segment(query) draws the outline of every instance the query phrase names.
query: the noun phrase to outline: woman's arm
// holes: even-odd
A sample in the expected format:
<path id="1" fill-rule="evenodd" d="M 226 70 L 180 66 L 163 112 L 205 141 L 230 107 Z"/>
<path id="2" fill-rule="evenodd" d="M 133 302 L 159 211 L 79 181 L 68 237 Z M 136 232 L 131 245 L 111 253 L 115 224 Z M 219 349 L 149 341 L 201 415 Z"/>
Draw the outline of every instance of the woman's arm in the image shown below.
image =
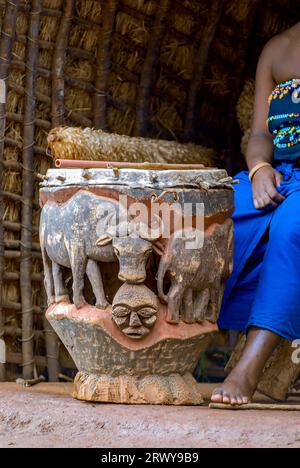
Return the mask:
<path id="1" fill-rule="evenodd" d="M 274 147 L 273 139 L 267 127 L 266 122 L 268 117 L 269 109 L 268 99 L 276 85 L 272 76 L 272 56 L 275 52 L 274 49 L 278 49 L 278 43 L 279 39 L 275 38 L 267 44 L 262 53 L 258 64 L 256 78 L 256 89 L 254 111 L 250 138 L 246 158 L 250 172 L 258 163 L 267 162 L 272 164 Z M 262 167 L 254 176 L 252 182 L 253 198 L 254 204 L 256 209 L 263 209 L 270 205 L 276 206 L 285 199 L 278 192 L 276 188 L 282 180 L 281 174 L 272 167 Z"/>

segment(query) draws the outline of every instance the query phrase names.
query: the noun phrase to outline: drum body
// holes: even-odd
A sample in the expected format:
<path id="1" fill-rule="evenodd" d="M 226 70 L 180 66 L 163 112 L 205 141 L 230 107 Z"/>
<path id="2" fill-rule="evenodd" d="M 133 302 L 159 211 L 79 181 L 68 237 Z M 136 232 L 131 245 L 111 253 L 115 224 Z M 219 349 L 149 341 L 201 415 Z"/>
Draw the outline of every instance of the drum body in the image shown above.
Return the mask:
<path id="1" fill-rule="evenodd" d="M 201 404 L 203 400 L 192 374 L 213 333 L 218 330 L 216 325 L 225 282 L 232 270 L 233 246 L 233 227 L 231 219 L 233 208 L 233 192 L 226 171 L 214 169 L 188 170 L 85 169 L 50 169 L 40 189 L 40 201 L 42 208 L 40 234 L 45 272 L 45 282 L 49 305 L 47 318 L 69 351 L 79 371 L 75 381 L 74 397 L 81 400 L 133 404 Z M 72 276 L 72 285 L 67 279 Z"/>

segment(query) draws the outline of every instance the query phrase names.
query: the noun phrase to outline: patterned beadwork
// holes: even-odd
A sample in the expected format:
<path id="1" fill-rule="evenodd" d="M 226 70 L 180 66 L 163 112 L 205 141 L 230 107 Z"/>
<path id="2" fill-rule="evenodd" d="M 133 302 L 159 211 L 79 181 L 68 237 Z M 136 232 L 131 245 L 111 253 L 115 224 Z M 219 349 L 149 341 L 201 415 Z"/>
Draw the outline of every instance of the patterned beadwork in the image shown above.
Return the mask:
<path id="1" fill-rule="evenodd" d="M 278 120 L 291 119 L 298 118 L 300 117 L 300 113 L 295 114 L 293 113 L 289 114 L 281 114 L 269 117 L 267 121 L 268 123 L 272 123 L 270 122 Z"/>
<path id="2" fill-rule="evenodd" d="M 273 133 L 276 137 L 274 141 L 275 146 L 280 149 L 290 148 L 300 143 L 300 127 L 298 124 L 297 126 L 289 127 L 284 127 L 274 131 Z"/>
<path id="3" fill-rule="evenodd" d="M 269 98 L 269 104 L 273 100 L 279 99 L 283 99 L 290 91 L 295 90 L 300 87 L 300 79 L 293 79 L 278 85 L 271 94 Z M 299 95 L 298 98 L 300 96 L 300 92 L 299 91 Z"/>
<path id="4" fill-rule="evenodd" d="M 300 125 L 295 125 L 300 118 L 300 113 L 287 113 L 283 114 L 270 115 L 267 121 L 267 125 L 274 137 L 274 144 L 277 149 L 285 149 L 294 147 L 300 143 Z M 287 94 L 292 93 L 292 100 L 298 100 L 300 96 L 300 79 L 293 79 L 277 86 L 271 95 L 269 99 L 270 104 L 277 99 L 283 99 Z M 270 124 L 277 121 L 282 121 L 278 125 L 279 128 L 271 129 Z"/>

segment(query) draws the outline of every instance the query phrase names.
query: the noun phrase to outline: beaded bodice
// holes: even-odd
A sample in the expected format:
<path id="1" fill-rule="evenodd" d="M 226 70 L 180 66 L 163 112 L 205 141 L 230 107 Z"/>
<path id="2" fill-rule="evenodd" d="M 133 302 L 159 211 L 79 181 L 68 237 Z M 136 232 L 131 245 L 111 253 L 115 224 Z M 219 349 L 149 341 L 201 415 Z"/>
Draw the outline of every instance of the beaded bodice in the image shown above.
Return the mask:
<path id="1" fill-rule="evenodd" d="M 294 79 L 278 85 L 272 93 L 269 99 L 270 107 L 269 115 L 267 123 L 269 130 L 274 137 L 274 144 L 275 148 L 274 155 L 274 160 L 293 160 L 300 157 L 300 79 Z"/>

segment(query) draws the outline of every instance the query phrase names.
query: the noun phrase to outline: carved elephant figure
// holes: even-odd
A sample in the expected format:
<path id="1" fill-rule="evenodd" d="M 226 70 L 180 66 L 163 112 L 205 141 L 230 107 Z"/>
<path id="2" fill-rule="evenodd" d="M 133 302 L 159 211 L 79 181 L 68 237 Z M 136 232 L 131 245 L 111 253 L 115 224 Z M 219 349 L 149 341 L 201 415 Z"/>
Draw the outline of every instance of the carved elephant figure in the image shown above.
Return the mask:
<path id="1" fill-rule="evenodd" d="M 111 199 L 103 198 L 87 192 L 80 191 L 64 204 L 49 202 L 42 209 L 40 228 L 40 236 L 45 275 L 45 285 L 49 304 L 70 299 L 63 280 L 61 266 L 71 268 L 73 277 L 73 301 L 76 307 L 80 308 L 86 304 L 83 293 L 85 273 L 89 277 L 96 300 L 96 306 L 103 309 L 107 307 L 108 303 L 105 295 L 99 262 L 107 263 L 119 261 L 120 265 L 119 277 L 123 281 L 140 283 L 146 279 L 146 260 L 152 250 L 152 239 L 143 239 L 139 236 L 133 237 L 128 235 L 128 225 L 122 231 L 123 237 L 113 237 L 106 233 L 109 229 L 109 222 L 115 214 L 114 227 L 128 213 L 118 202 Z M 99 236 L 99 227 L 101 231 Z"/>
<path id="2" fill-rule="evenodd" d="M 205 234 L 203 247 L 199 249 L 186 249 L 186 242 L 195 236 L 193 229 L 184 233 L 182 237 L 172 237 L 161 259 L 157 277 L 159 298 L 168 304 L 167 322 L 177 324 L 181 318 L 187 323 L 194 323 L 205 319 L 216 321 L 219 313 L 225 280 L 229 277 L 232 271 L 233 253 L 233 224 L 231 221 L 223 225 L 219 225 Z M 169 292 L 165 295 L 164 284 L 167 274 L 171 284 Z"/>

